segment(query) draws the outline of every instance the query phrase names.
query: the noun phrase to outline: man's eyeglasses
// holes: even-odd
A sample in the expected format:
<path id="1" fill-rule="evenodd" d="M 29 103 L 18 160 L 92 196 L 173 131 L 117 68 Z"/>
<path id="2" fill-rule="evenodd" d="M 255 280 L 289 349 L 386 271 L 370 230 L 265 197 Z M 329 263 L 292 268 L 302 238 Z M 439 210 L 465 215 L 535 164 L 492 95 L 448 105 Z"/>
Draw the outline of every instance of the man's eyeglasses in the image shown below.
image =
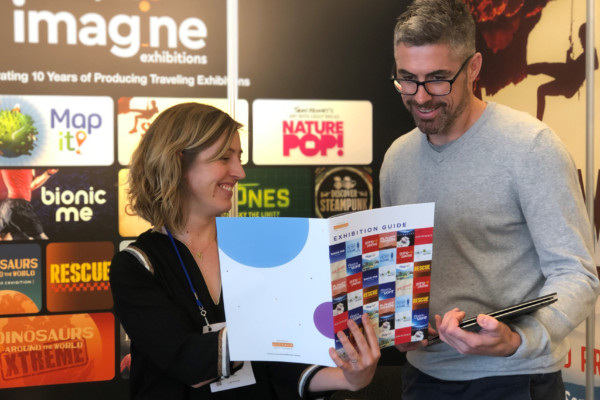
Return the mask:
<path id="1" fill-rule="evenodd" d="M 394 62 L 391 79 L 396 89 L 400 94 L 407 95 L 413 95 L 417 93 L 419 86 L 423 86 L 427 93 L 432 96 L 441 96 L 448 95 L 452 89 L 452 85 L 456 80 L 463 69 L 474 54 L 466 59 L 461 66 L 456 74 L 452 79 L 446 80 L 437 79 L 421 81 L 406 79 L 396 79 L 396 65 Z"/>

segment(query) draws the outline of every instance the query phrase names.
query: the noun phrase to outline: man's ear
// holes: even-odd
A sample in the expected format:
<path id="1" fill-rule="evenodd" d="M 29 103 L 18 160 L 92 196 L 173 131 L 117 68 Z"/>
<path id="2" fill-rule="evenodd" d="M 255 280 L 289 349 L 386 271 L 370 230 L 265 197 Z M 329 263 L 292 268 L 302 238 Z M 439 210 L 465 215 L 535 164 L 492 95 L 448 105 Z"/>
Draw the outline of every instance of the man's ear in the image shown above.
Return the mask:
<path id="1" fill-rule="evenodd" d="M 482 65 L 482 55 L 480 52 L 476 52 L 472 57 L 467 67 L 467 71 L 469 82 L 474 82 L 477 78 L 480 72 Z"/>

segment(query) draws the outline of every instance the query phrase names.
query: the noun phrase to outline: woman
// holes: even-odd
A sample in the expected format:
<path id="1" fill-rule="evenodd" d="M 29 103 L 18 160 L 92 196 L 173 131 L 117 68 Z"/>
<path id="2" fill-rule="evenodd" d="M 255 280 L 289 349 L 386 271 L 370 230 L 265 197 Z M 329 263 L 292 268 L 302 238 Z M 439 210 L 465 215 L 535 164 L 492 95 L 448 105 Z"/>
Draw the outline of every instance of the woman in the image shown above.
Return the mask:
<path id="1" fill-rule="evenodd" d="M 351 361 L 343 361 L 332 348 L 329 353 L 338 368 L 328 368 L 287 363 L 251 362 L 252 375 L 257 383 L 223 391 L 212 391 L 227 384 L 213 384 L 242 366 L 240 362 L 228 363 L 226 329 L 216 324 L 225 321 L 216 238 L 216 217 L 231 209 L 234 184 L 245 176 L 240 160 L 242 152 L 238 130 L 242 126 L 225 113 L 213 107 L 195 103 L 187 103 L 174 106 L 161 113 L 150 127 L 132 156 L 129 180 L 129 199 L 133 212 L 150 222 L 153 228 L 139 236 L 136 242 L 115 256 L 111 265 L 110 279 L 116 313 L 131 340 L 131 397 L 137 399 L 284 399 L 309 398 L 310 394 L 339 389 L 357 390 L 367 385 L 373 376 L 380 354 L 376 336 L 367 317 L 363 316 L 366 339 L 353 321 L 348 323 L 356 342 L 356 349 L 341 332 L 339 336 Z"/>

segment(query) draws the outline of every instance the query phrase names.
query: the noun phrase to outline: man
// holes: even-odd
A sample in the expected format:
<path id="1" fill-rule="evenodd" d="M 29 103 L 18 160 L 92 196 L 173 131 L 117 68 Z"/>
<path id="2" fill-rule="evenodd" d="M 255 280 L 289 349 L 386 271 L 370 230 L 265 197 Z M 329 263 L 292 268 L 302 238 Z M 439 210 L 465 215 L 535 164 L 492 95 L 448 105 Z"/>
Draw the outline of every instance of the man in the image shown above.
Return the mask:
<path id="1" fill-rule="evenodd" d="M 435 329 L 444 343 L 428 345 L 427 341 L 396 346 L 407 353 L 407 364 L 403 375 L 404 399 L 564 399 L 565 393 L 560 371 L 570 347 L 565 336 L 591 313 L 598 293 L 598 280 L 592 255 L 592 233 L 583 201 L 574 164 L 563 144 L 547 126 L 529 115 L 475 97 L 472 86 L 482 66 L 482 55 L 475 50 L 475 24 L 467 7 L 459 0 L 416 0 L 399 19 L 395 29 L 394 48 L 395 67 L 393 81 L 417 127 L 394 142 L 386 154 L 380 174 L 382 206 L 435 201 L 435 222 L 430 304 L 430 313 L 435 316 Z M 478 315 L 479 332 L 471 332 L 457 327 L 463 319 L 555 292 L 558 302 L 505 324 L 487 315 Z"/>
<path id="2" fill-rule="evenodd" d="M 2 169 L 0 172 L 0 180 L 2 180 L 7 192 L 7 198 L 0 200 L 0 240 L 26 239 L 47 240 L 48 236 L 45 233 L 41 222 L 31 204 L 32 191 L 44 185 L 47 180 L 59 170 L 57 169 L 48 169 L 38 176 L 35 175 L 35 170 L 29 169 Z"/>

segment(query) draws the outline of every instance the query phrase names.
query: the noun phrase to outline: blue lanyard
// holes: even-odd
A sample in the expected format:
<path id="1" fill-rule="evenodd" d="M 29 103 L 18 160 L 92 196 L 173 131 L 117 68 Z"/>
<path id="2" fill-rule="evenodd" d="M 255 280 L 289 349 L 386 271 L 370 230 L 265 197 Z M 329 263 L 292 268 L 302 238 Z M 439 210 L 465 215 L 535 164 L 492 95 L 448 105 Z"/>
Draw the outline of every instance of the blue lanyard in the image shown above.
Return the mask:
<path id="1" fill-rule="evenodd" d="M 210 325 L 206 315 L 207 314 L 199 298 L 195 289 L 192 284 L 191 279 L 188 273 L 176 244 L 172 235 L 169 230 L 165 226 L 165 229 L 169 237 L 177 255 L 181 266 L 187 279 L 190 288 L 195 298 L 196 303 L 200 311 L 200 314 L 204 317 L 206 324 L 210 330 Z"/>

